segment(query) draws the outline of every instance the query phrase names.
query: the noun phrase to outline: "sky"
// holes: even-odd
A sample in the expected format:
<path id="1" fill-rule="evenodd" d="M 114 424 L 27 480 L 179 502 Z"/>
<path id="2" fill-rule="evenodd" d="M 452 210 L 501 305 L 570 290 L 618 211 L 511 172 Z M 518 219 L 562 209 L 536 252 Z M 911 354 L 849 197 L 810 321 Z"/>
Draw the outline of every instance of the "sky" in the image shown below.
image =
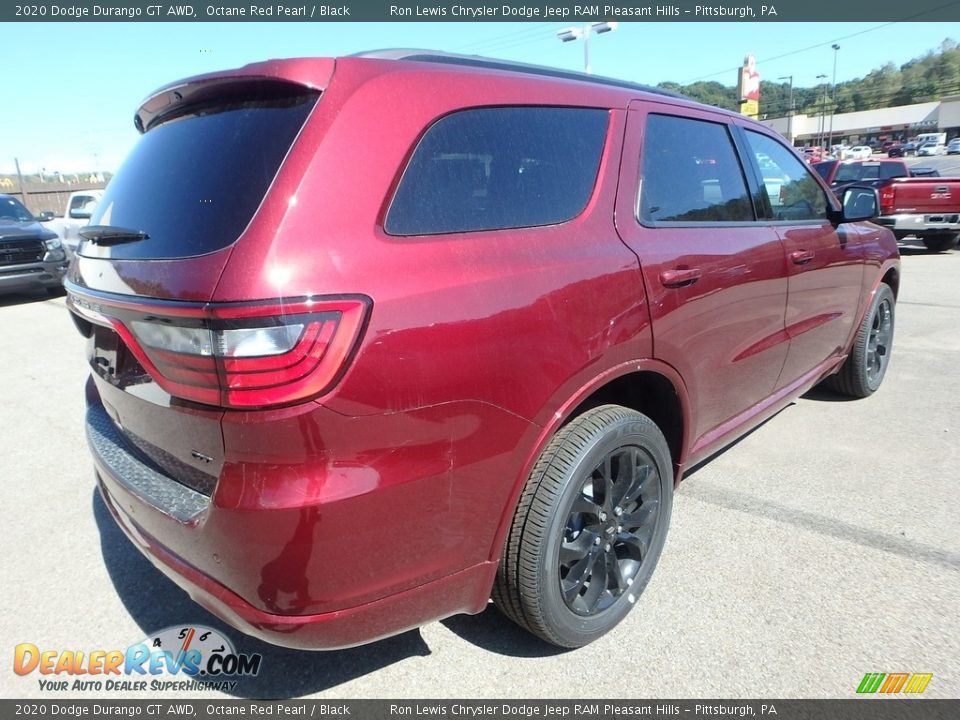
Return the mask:
<path id="1" fill-rule="evenodd" d="M 561 43 L 555 34 L 570 24 L 538 22 L 514 23 L 463 22 L 401 23 L 115 23 L 0 23 L 6 61 L 0 103 L 0 174 L 14 173 L 14 157 L 25 174 L 41 172 L 115 171 L 138 137 L 131 119 L 141 100 L 159 86 L 189 76 L 271 58 L 344 55 L 373 49 L 404 47 L 482 55 L 573 70 L 583 70 L 583 41 Z M 960 23 L 750 23 L 710 23 L 624 22 L 614 32 L 591 37 L 590 54 L 593 73 L 648 84 L 713 80 L 732 87 L 745 54 L 754 53 L 762 79 L 771 80 L 792 74 L 795 87 L 813 87 L 819 74 L 833 77 L 834 43 L 841 45 L 836 54 L 836 81 L 859 78 L 888 62 L 900 65 L 938 47 L 945 38 L 960 40 Z"/>

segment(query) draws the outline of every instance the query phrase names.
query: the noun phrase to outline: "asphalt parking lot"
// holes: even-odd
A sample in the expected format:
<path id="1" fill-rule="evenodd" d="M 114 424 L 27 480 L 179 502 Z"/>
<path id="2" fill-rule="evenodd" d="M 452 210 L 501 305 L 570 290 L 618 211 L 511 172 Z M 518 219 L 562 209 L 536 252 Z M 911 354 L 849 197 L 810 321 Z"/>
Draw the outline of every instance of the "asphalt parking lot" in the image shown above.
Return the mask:
<path id="1" fill-rule="evenodd" d="M 96 493 L 83 430 L 84 343 L 70 322 L 62 297 L 0 296 L 4 330 L 0 364 L 5 374 L 0 433 L 0 539 L 7 552 L 2 564 L 0 697 L 79 699 L 89 692 L 41 692 L 36 673 L 21 678 L 12 671 L 14 645 L 30 641 L 44 649 L 122 649 L 167 626 L 200 623 L 220 629 L 244 652 L 263 653 L 262 673 L 239 684 L 233 697 L 398 698 L 561 698 L 852 697 L 865 672 L 932 672 L 926 697 L 960 698 L 960 501 L 960 345 L 959 250 L 932 256 L 918 247 L 905 247 L 893 358 L 883 388 L 870 399 L 850 403 L 816 389 L 689 476 L 678 491 L 667 546 L 651 584 L 623 626 L 587 648 L 565 653 L 530 638 L 491 608 L 478 617 L 459 616 L 368 646 L 330 653 L 309 653 L 276 648 L 245 637 L 209 615 L 144 560 L 117 529 Z M 186 692 L 165 697 L 230 697 L 213 692 Z"/>

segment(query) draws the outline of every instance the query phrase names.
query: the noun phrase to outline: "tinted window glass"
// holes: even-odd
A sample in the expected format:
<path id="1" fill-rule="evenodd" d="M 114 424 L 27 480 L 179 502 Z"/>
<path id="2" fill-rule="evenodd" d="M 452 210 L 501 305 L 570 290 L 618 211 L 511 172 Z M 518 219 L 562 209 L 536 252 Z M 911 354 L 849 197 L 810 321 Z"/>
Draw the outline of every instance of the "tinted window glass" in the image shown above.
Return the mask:
<path id="1" fill-rule="evenodd" d="M 7 220 L 19 222 L 29 222 L 34 219 L 32 214 L 18 201 L 12 197 L 8 196 L 0 196 L 0 220 Z"/>
<path id="2" fill-rule="evenodd" d="M 416 235 L 460 232 L 556 224 L 573 218 L 584 209 L 595 183 L 608 121 L 606 110 L 569 108 L 514 108 L 469 109 L 444 117 L 431 126 L 420 141 L 402 177 L 384 223 L 387 232 L 396 235 Z"/>
<path id="3" fill-rule="evenodd" d="M 850 182 L 857 181 L 882 180 L 900 177 L 907 177 L 906 165 L 899 162 L 873 162 L 845 163 L 838 170 L 834 179 L 834 183 Z"/>
<path id="4" fill-rule="evenodd" d="M 754 220 L 753 212 L 743 174 L 726 127 L 721 124 L 663 115 L 650 115 L 647 121 L 643 153 L 643 176 L 641 196 L 641 219 L 650 222 L 721 222 Z"/>
<path id="5" fill-rule="evenodd" d="M 821 220 L 826 219 L 828 204 L 826 194 L 805 164 L 790 152 L 785 146 L 768 136 L 747 130 L 748 143 L 757 160 L 775 220 Z"/>
<path id="6" fill-rule="evenodd" d="M 93 225 L 110 225 L 145 231 L 149 239 L 112 246 L 109 254 L 115 258 L 171 258 L 204 254 L 226 247 L 237 239 L 251 219 L 291 145 L 318 97 L 316 93 L 275 96 L 252 98 L 220 104 L 207 103 L 145 132 L 106 190 L 91 219 Z"/>
<path id="7" fill-rule="evenodd" d="M 821 162 L 815 163 L 812 167 L 824 180 L 828 179 L 831 171 L 836 164 L 836 161 L 830 161 L 828 162 Z"/>

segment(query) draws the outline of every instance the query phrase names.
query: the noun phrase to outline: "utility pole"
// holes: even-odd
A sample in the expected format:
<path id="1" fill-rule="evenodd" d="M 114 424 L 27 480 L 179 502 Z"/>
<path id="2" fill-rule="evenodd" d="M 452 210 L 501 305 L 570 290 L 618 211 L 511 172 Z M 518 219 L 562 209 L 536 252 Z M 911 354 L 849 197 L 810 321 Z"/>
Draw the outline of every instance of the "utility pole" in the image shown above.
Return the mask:
<path id="1" fill-rule="evenodd" d="M 832 149 L 833 139 L 833 122 L 836 106 L 836 72 L 838 51 L 840 48 L 839 44 L 832 44 L 832 48 L 834 52 L 833 72 L 832 81 L 832 96 L 831 101 L 832 103 L 830 119 L 830 144 Z"/>
<path id="2" fill-rule="evenodd" d="M 15 156 L 14 161 L 20 190 L 21 200 L 26 207 L 26 194 L 25 190 L 22 176 L 18 160 Z"/>
<path id="3" fill-rule="evenodd" d="M 824 141 L 826 98 L 826 89 L 821 82 L 820 93 L 822 94 L 818 94 L 819 107 L 818 140 L 818 144 L 822 149 L 824 146 L 823 141 Z M 824 74 L 818 74 L 815 79 L 824 80 L 828 77 Z"/>
<path id="4" fill-rule="evenodd" d="M 793 129 L 794 103 L 793 99 L 793 75 L 779 77 L 778 80 L 789 79 L 789 95 L 787 115 L 788 122 L 787 137 L 792 146 L 794 142 Z"/>

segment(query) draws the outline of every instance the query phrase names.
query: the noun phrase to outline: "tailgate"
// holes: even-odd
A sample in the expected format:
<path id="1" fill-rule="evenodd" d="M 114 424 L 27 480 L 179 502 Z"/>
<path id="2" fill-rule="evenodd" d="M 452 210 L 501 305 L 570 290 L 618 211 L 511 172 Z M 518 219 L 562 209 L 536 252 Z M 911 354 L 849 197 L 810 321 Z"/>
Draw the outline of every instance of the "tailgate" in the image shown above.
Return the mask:
<path id="1" fill-rule="evenodd" d="M 960 180 L 941 178 L 911 178 L 913 179 L 895 180 L 891 186 L 894 192 L 892 214 L 910 213 L 919 214 L 960 213 Z"/>

